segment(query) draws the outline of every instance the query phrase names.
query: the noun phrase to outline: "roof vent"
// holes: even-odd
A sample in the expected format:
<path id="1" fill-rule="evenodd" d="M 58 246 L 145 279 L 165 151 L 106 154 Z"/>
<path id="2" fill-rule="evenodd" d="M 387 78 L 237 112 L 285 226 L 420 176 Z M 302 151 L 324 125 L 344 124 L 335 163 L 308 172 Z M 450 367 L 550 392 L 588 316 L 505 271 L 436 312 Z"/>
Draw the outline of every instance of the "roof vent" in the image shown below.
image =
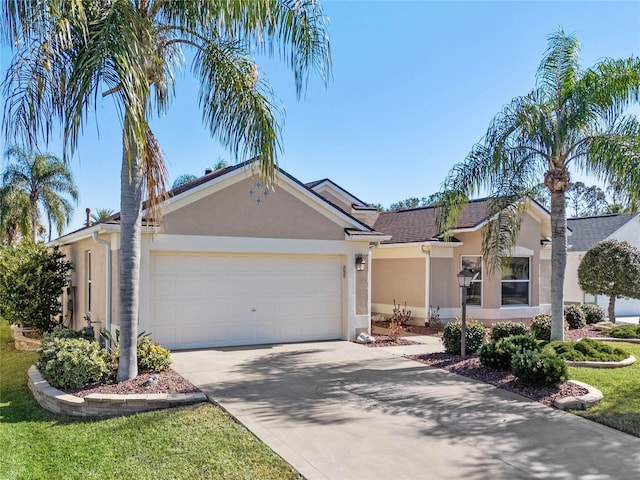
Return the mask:
<path id="1" fill-rule="evenodd" d="M 214 172 L 214 171 L 213 167 L 209 166 L 205 168 L 205 175 L 207 175 L 213 172 Z"/>

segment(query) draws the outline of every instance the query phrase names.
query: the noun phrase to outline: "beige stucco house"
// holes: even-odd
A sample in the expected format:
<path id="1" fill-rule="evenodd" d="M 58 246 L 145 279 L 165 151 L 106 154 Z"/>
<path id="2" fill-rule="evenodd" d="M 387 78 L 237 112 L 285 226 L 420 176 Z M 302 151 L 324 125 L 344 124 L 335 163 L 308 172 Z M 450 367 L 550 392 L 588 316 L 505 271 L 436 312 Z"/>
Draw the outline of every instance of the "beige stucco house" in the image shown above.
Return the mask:
<path id="1" fill-rule="evenodd" d="M 316 184 L 316 190 L 304 185 L 283 171 L 277 173 L 277 189 L 269 191 L 263 187 L 249 164 L 245 163 L 207 174 L 173 191 L 164 206 L 161 223 L 144 227 L 142 237 L 140 283 L 139 330 L 151 333 L 152 338 L 173 349 L 334 339 L 353 339 L 360 329 L 367 331 L 370 324 L 370 247 L 387 238 L 362 221 L 370 212 L 349 209 L 339 202 L 352 200 L 331 196 L 331 185 Z M 120 233 L 119 218 L 118 213 L 103 223 L 92 225 L 55 240 L 73 263 L 75 268 L 63 302 L 65 323 L 77 329 L 85 325 L 83 318 L 88 314 L 100 329 L 112 329 L 118 326 L 118 274 Z"/>
<path id="2" fill-rule="evenodd" d="M 387 316 L 392 313 L 395 302 L 411 310 L 416 323 L 422 323 L 427 319 L 437 316 L 443 321 L 460 317 L 462 296 L 458 283 L 457 275 L 465 266 L 477 274 L 467 295 L 468 317 L 490 323 L 505 319 L 525 320 L 550 309 L 550 291 L 551 253 L 548 238 L 550 234 L 550 214 L 534 201 L 529 201 L 522 219 L 521 229 L 516 245 L 501 272 L 490 276 L 480 256 L 483 230 L 487 224 L 489 199 L 471 201 L 462 212 L 456 228 L 449 232 L 450 241 L 444 241 L 442 232 L 437 231 L 435 208 L 427 207 L 381 213 L 373 225 L 376 230 L 392 236 L 372 251 L 372 313 Z"/>
<path id="3" fill-rule="evenodd" d="M 624 240 L 640 249 L 640 213 L 628 213 L 626 214 L 614 214 L 568 219 L 567 223 L 572 232 L 568 242 L 567 263 L 564 286 L 565 302 L 576 303 L 595 303 L 607 310 L 609 299 L 605 296 L 593 296 L 585 293 L 580 287 L 578 281 L 578 268 L 583 257 L 587 250 L 601 240 L 610 239 Z M 640 317 L 640 300 L 634 299 L 617 299 L 615 309 L 617 317 Z"/>

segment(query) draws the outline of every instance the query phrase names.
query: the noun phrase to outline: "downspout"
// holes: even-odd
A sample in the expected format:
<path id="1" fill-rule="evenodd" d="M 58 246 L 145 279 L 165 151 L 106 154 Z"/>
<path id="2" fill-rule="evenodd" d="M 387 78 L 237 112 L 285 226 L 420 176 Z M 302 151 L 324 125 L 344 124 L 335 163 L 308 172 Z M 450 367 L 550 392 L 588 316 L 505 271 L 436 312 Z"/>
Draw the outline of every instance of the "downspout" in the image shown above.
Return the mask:
<path id="1" fill-rule="evenodd" d="M 431 263 L 431 254 L 430 247 L 425 248 L 425 245 L 421 245 L 421 249 L 422 253 L 426 255 L 425 262 L 425 325 L 431 322 L 431 317 L 430 292 L 431 283 L 430 279 Z"/>
<path id="2" fill-rule="evenodd" d="M 93 240 L 106 247 L 106 257 L 105 280 L 106 285 L 105 288 L 106 310 L 105 321 L 105 329 L 110 335 L 111 331 L 111 323 L 112 297 L 111 292 L 112 288 L 111 281 L 112 273 L 111 242 L 102 239 L 98 237 L 98 231 L 92 233 Z"/>

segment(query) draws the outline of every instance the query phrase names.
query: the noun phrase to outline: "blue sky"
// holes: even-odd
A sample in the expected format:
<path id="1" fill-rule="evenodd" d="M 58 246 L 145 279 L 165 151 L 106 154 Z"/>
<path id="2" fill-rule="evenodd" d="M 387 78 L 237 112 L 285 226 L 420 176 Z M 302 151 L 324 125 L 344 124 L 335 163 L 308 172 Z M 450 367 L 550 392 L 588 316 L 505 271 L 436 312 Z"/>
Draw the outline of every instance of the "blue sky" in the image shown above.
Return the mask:
<path id="1" fill-rule="evenodd" d="M 268 77 L 286 114 L 283 132 L 283 153 L 279 159 L 280 166 L 303 182 L 329 177 L 364 201 L 387 205 L 410 196 L 423 197 L 436 192 L 452 165 L 463 160 L 475 142 L 479 142 L 493 116 L 514 97 L 528 93 L 534 87 L 535 73 L 546 47 L 548 34 L 559 26 L 581 38 L 583 66 L 590 66 L 604 57 L 622 58 L 640 54 L 640 1 L 618 2 L 542 2 L 326 1 L 322 3 L 329 18 L 334 77 L 326 89 L 316 80 L 303 100 L 296 101 L 292 74 L 272 60 L 260 63 L 262 73 Z M 119 174 L 121 151 L 119 124 L 108 97 L 99 104 L 96 117 L 88 123 L 71 166 L 82 196 L 69 231 L 81 227 L 86 207 L 119 209 Z M 171 181 L 184 172 L 199 175 L 220 156 L 228 160 L 230 155 L 213 140 L 203 125 L 197 103 L 197 84 L 187 71 L 179 77 L 177 93 L 168 115 L 153 122 L 153 128 L 165 154 Z M 61 155 L 58 143 L 53 142 L 48 151 Z M 3 49 L 3 66 L 8 59 Z"/>

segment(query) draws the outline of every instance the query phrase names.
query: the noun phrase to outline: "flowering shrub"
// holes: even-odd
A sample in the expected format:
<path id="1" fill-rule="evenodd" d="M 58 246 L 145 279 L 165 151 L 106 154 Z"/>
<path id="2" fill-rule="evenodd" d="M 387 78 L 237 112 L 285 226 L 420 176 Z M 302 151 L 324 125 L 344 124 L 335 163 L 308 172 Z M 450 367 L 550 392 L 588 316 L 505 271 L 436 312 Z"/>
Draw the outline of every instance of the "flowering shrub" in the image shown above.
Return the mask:
<path id="1" fill-rule="evenodd" d="M 156 342 L 152 342 L 147 336 L 139 338 L 137 346 L 138 368 L 141 373 L 159 372 L 168 368 L 171 362 L 170 357 L 170 350 L 162 347 Z"/>
<path id="2" fill-rule="evenodd" d="M 604 321 L 606 317 L 606 313 L 604 309 L 598 305 L 592 304 L 584 304 L 580 307 L 583 312 L 585 317 L 585 321 L 587 325 L 598 323 Z"/>

